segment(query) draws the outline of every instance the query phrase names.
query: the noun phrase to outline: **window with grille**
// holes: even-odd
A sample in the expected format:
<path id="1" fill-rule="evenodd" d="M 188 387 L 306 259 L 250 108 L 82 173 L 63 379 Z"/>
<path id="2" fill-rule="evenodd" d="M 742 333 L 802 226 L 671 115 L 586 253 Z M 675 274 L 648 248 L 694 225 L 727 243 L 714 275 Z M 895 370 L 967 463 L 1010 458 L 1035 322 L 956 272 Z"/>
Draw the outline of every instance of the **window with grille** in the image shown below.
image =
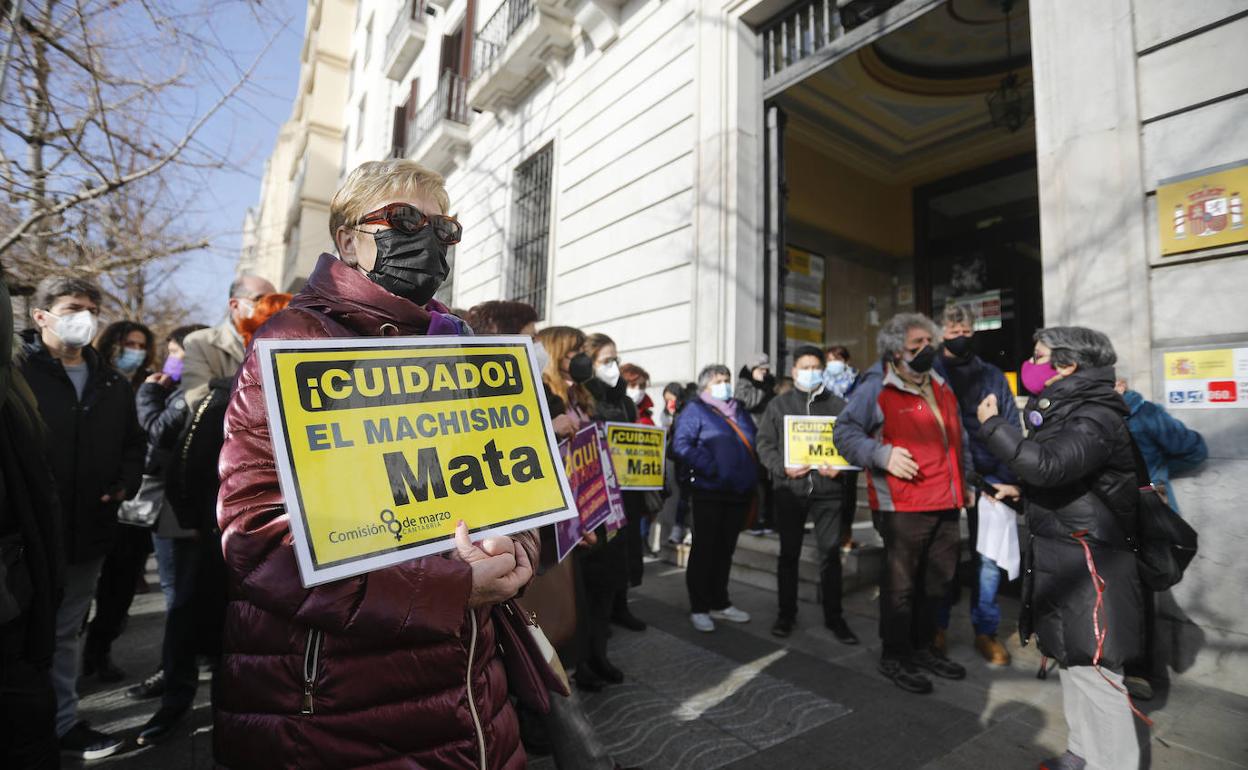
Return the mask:
<path id="1" fill-rule="evenodd" d="M 512 258 L 510 272 L 510 299 L 531 304 L 540 318 L 546 318 L 547 271 L 548 267 L 551 200 L 551 179 L 553 144 L 548 144 L 515 169 L 510 240 Z"/>

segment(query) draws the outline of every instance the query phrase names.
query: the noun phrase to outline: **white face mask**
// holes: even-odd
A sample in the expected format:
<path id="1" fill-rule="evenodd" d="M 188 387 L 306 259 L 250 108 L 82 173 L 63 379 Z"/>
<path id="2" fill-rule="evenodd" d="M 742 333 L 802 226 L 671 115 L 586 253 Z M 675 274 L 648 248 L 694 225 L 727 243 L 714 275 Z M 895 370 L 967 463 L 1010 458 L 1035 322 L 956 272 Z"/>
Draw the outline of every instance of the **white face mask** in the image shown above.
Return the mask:
<path id="1" fill-rule="evenodd" d="M 719 382 L 711 385 L 709 392 L 712 398 L 723 401 L 729 400 L 732 396 L 732 386 L 730 382 Z"/>
<path id="2" fill-rule="evenodd" d="M 842 360 L 835 359 L 826 363 L 826 370 L 829 375 L 833 377 L 841 375 L 846 370 L 846 364 Z"/>
<path id="3" fill-rule="evenodd" d="M 533 345 L 533 357 L 538 359 L 538 377 L 542 376 L 542 372 L 550 365 L 550 353 L 545 352 L 545 346 L 534 338 Z"/>
<path id="4" fill-rule="evenodd" d="M 796 372 L 794 383 L 797 388 L 805 392 L 812 392 L 819 388 L 823 381 L 823 375 L 821 371 L 817 369 L 801 369 Z"/>
<path id="5" fill-rule="evenodd" d="M 612 362 L 607 364 L 595 367 L 595 376 L 601 381 L 609 387 L 613 388 L 618 384 L 620 377 L 620 371 L 618 362 Z"/>
<path id="6" fill-rule="evenodd" d="M 629 387 L 625 390 L 628 396 L 635 403 L 639 405 L 645 396 L 645 389 L 634 387 Z"/>
<path id="7" fill-rule="evenodd" d="M 46 312 L 58 320 L 50 329 L 59 337 L 66 346 L 73 348 L 83 348 L 90 344 L 94 338 L 98 329 L 98 320 L 94 314 L 87 310 L 83 310 L 63 316 L 58 316 L 50 311 Z"/>
<path id="8" fill-rule="evenodd" d="M 548 353 L 540 341 L 533 341 L 534 358 L 536 359 L 537 370 L 537 374 L 540 378 L 542 372 L 546 370 L 550 362 L 550 358 Z"/>
<path id="9" fill-rule="evenodd" d="M 248 320 L 254 317 L 256 306 L 255 302 L 251 300 L 243 298 L 239 298 L 238 302 L 239 302 L 238 308 L 239 318 Z"/>

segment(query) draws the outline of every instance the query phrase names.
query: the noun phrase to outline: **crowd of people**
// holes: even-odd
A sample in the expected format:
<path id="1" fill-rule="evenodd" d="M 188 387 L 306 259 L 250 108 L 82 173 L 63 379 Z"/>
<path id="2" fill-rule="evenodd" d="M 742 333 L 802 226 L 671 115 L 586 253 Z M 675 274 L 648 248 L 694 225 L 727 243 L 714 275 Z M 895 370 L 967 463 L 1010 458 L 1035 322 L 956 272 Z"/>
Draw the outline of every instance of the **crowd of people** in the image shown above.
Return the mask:
<path id="1" fill-rule="evenodd" d="M 938 326 L 921 314 L 898 314 L 879 329 L 878 360 L 859 373 L 845 347 L 799 346 L 781 377 L 766 354 L 753 355 L 735 374 L 725 363 L 704 366 L 693 383 L 667 383 L 659 405 L 650 399 L 651 376 L 606 334 L 564 326 L 538 328 L 539 314 L 526 303 L 497 300 L 456 312 L 432 298 L 449 273 L 445 254 L 461 234 L 440 176 L 408 160 L 365 163 L 350 174 L 331 202 L 329 228 L 336 252 L 321 255 L 304 288 L 292 298 L 258 276 L 242 275 L 230 287 L 223 322 L 173 328 L 161 340 L 139 320 L 118 321 L 99 331 L 102 290 L 85 277 L 52 276 L 39 285 L 31 330 L 0 330 L 0 657 L 0 754 L 6 767 L 57 767 L 61 753 L 92 761 L 120 751 L 123 737 L 98 731 L 78 717 L 78 686 L 85 678 L 113 684 L 130 678 L 111 658 L 154 550 L 166 609 L 160 659 L 125 695 L 154 704 L 135 741 L 148 746 L 169 737 L 189 714 L 201 677 L 213 679 L 214 757 L 220 767 L 522 767 L 527 753 L 551 754 L 560 768 L 618 768 L 596 734 L 575 691 L 598 692 L 628 678 L 609 655 L 612 627 L 645 633 L 628 600 L 667 520 L 672 544 L 689 546 L 686 577 L 691 625 L 701 633 L 752 618 L 731 602 L 729 577 L 740 533 L 779 537 L 774 636 L 788 637 L 798 622 L 799 563 L 808 522 L 814 530 L 823 623 L 842 644 L 860 644 L 842 609 L 842 553 L 851 546 L 861 472 L 885 556 L 879 594 L 880 673 L 908 693 L 932 692 L 931 676 L 962 680 L 967 670 L 948 657 L 946 636 L 966 512 L 972 533 L 971 619 L 977 652 L 990 664 L 1008 665 L 996 595 L 1003 577 L 1020 571 L 1008 550 L 975 549 L 977 528 L 1014 531 L 1013 507 L 1025 514 L 1021 632 L 1060 666 L 1070 750 L 1045 768 L 1134 767 L 1139 755 L 1126 691 L 1149 697 L 1152 597 L 1137 578 L 1132 550 L 1137 495 L 1133 443 L 1144 452 L 1154 482 L 1204 460 L 1204 440 L 1114 378 L 1115 351 L 1104 334 L 1075 326 L 1040 329 L 1020 377 L 1029 397 L 1021 412 L 1005 374 L 976 354 L 973 309 L 951 305 Z M 570 558 L 557 561 L 551 527 L 473 542 L 462 523 L 451 551 L 308 588 L 301 581 L 270 437 L 255 340 L 470 334 L 522 335 L 533 338 L 553 430 L 563 440 L 592 422 L 633 422 L 666 428 L 668 455 L 663 492 L 624 491 L 625 526 L 586 533 Z M 510 691 L 491 607 L 519 595 L 519 604 L 535 611 L 576 688 L 540 710 Z M 792 466 L 786 462 L 786 416 L 835 417 L 834 441 L 849 465 Z"/>

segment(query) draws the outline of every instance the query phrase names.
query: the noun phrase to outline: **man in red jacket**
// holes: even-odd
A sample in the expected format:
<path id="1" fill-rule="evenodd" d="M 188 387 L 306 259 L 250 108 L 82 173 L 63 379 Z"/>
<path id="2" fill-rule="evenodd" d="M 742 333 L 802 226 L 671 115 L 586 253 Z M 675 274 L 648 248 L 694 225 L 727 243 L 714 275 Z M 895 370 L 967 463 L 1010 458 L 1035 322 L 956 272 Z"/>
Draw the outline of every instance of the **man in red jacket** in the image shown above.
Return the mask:
<path id="1" fill-rule="evenodd" d="M 225 652 L 214 693 L 214 757 L 221 768 L 303 768 L 389 767 L 517 769 L 525 760 L 489 607 L 513 596 L 531 579 L 538 545 L 532 532 L 472 544 L 462 523 L 453 553 L 423 558 L 310 588 L 302 587 L 274 459 L 258 359 L 253 350 L 245 359 L 228 408 L 220 467 L 219 517 L 230 591 L 225 633 Z M 330 204 L 330 231 L 340 255 L 322 254 L 304 289 L 256 334 L 256 338 L 298 339 L 469 334 L 466 325 L 431 297 L 447 276 L 446 248 L 459 240 L 460 225 L 445 214 L 450 205 L 440 176 L 406 159 L 365 163 L 350 174 Z"/>
<path id="2" fill-rule="evenodd" d="M 963 679 L 966 670 L 933 649 L 939 604 L 954 576 L 959 548 L 959 515 L 969 499 L 966 472 L 972 468 L 967 437 L 961 422 L 956 396 L 940 376 L 931 371 L 937 353 L 931 344 L 938 329 L 923 314 L 905 313 L 893 317 L 880 330 L 877 342 L 881 360 L 864 374 L 834 426 L 834 443 L 843 456 L 866 469 L 870 504 L 885 546 L 885 566 L 880 585 L 880 635 L 884 646 L 879 671 L 907 692 L 928 693 L 933 687 L 920 668 L 947 679 Z"/>

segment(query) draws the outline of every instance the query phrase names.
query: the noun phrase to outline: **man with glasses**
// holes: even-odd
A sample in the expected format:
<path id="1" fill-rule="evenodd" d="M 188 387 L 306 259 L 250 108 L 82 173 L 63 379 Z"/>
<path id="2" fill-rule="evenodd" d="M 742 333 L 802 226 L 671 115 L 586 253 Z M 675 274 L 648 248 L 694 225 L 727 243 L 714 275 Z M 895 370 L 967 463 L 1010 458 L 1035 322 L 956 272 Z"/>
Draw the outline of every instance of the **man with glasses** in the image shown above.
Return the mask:
<path id="1" fill-rule="evenodd" d="M 238 326 L 241 321 L 251 317 L 255 308 L 255 301 L 264 295 L 275 292 L 274 284 L 258 276 L 246 274 L 237 277 L 230 286 L 226 319 L 214 327 L 195 332 L 185 337 L 182 384 L 188 406 L 193 411 L 207 394 L 211 380 L 222 377 L 233 377 L 243 360 L 245 346 Z"/>
<path id="2" fill-rule="evenodd" d="M 971 467 L 967 437 L 961 421 L 957 399 L 943 378 L 931 371 L 937 354 L 932 342 L 938 330 L 925 315 L 901 312 L 882 326 L 876 343 L 882 360 L 870 368 L 856 387 L 834 427 L 834 444 L 847 460 L 866 469 L 871 510 L 885 547 L 885 563 L 880 589 L 882 655 L 878 670 L 902 689 L 916 693 L 931 693 L 933 684 L 919 669 L 946 679 L 964 679 L 966 670 L 934 648 L 938 609 L 954 575 L 959 547 L 959 516 L 969 499 L 967 476 Z"/>
<path id="3" fill-rule="evenodd" d="M 52 676 L 57 705 L 56 731 L 62 752 L 87 761 L 116 754 L 124 742 L 121 737 L 98 732 L 77 719 L 78 696 L 75 688 L 79 672 L 81 630 L 95 593 L 102 564 L 115 536 L 118 504 L 137 493 L 143 468 L 146 442 L 137 422 L 132 388 L 127 378 L 102 360 L 91 345 L 99 326 L 101 291 L 92 282 L 76 277 L 49 277 L 40 283 L 32 316 L 37 328 L 22 332 L 22 348 L 16 362 L 35 397 L 47 431 L 48 451 L 63 513 L 65 571 L 64 592 L 57 612 Z"/>

